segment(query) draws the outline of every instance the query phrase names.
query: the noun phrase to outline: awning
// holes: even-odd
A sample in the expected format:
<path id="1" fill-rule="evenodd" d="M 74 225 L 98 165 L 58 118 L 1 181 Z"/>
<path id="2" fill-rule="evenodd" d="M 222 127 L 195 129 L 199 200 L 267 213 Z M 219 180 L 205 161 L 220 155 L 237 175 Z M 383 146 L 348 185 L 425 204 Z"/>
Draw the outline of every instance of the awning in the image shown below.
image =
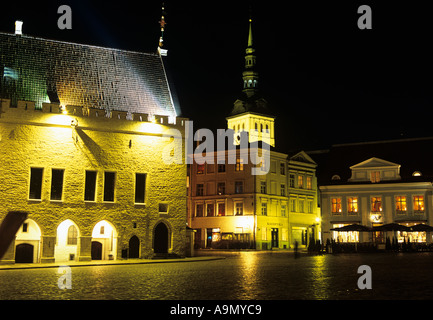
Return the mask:
<path id="1" fill-rule="evenodd" d="M 353 224 L 345 226 L 338 228 L 331 228 L 330 230 L 334 231 L 345 232 L 355 231 L 360 232 L 365 232 L 372 231 L 369 227 L 362 225 L 356 224 Z"/>

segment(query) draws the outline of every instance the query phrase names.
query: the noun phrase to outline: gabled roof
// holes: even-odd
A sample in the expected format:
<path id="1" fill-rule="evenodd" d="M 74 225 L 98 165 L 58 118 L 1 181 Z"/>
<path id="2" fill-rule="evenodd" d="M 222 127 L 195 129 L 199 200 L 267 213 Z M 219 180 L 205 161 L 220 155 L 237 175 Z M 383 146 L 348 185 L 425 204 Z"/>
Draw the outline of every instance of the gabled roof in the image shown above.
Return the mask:
<path id="1" fill-rule="evenodd" d="M 45 39 L 23 35 L 0 33 L 0 73 L 1 79 L 0 96 L 11 99 L 12 103 L 17 100 L 36 101 L 36 108 L 41 108 L 42 102 L 57 102 L 63 105 L 73 105 L 131 112 L 176 116 L 176 114 L 161 57 L 157 54 L 142 53 Z"/>
<path id="2" fill-rule="evenodd" d="M 317 165 L 317 164 L 306 152 L 302 151 L 301 151 L 296 154 L 290 157 L 289 160 L 291 162 L 296 162 L 304 164 L 312 167 L 316 167 Z"/>
<path id="3" fill-rule="evenodd" d="M 399 167 L 400 165 L 396 163 L 390 162 L 379 158 L 373 157 L 360 163 L 354 165 L 349 168 L 352 169 L 356 169 L 373 168 L 392 167 Z"/>

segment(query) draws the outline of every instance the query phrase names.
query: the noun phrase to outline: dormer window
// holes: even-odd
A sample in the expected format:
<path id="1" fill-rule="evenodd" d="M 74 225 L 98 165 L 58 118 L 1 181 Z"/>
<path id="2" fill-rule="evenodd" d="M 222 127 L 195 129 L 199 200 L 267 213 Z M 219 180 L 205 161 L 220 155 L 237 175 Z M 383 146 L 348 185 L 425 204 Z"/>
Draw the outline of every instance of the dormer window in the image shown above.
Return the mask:
<path id="1" fill-rule="evenodd" d="M 422 173 L 419 171 L 414 171 L 412 175 L 412 176 L 417 177 L 422 176 Z"/>
<path id="2" fill-rule="evenodd" d="M 376 183 L 380 182 L 380 172 L 378 171 L 374 171 L 370 172 L 370 180 L 372 183 Z"/>

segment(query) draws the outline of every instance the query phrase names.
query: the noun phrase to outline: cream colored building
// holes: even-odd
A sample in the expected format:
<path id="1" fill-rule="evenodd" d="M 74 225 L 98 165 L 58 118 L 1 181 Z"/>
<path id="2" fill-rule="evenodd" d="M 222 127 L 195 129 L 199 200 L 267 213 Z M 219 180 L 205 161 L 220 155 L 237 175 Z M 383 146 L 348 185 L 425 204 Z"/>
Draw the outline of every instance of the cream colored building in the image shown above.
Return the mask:
<path id="1" fill-rule="evenodd" d="M 28 262 L 81 261 L 96 259 L 149 258 L 156 254 L 184 256 L 186 216 L 186 164 L 164 164 L 162 154 L 171 139 L 163 134 L 174 128 L 183 135 L 185 119 L 177 117 L 179 111 L 173 103 L 161 56 L 157 53 L 148 54 L 49 40 L 23 35 L 0 33 L 1 78 L 0 129 L 0 221 L 11 210 L 28 211 L 28 216 L 1 263 Z"/>
<path id="2" fill-rule="evenodd" d="M 416 232 L 365 232 L 337 232 L 330 229 L 353 224 L 359 224 L 369 227 L 377 227 L 392 223 L 400 224 L 409 227 L 419 224 L 433 225 L 432 179 L 433 175 L 431 163 L 432 159 L 431 152 L 433 145 L 433 138 L 419 138 L 336 145 L 331 148 L 322 172 L 320 184 L 322 219 L 323 242 L 333 239 L 342 242 L 368 242 L 385 243 L 386 237 L 396 237 L 399 243 L 408 239 L 413 243 L 432 242 L 432 234 L 424 231 Z"/>

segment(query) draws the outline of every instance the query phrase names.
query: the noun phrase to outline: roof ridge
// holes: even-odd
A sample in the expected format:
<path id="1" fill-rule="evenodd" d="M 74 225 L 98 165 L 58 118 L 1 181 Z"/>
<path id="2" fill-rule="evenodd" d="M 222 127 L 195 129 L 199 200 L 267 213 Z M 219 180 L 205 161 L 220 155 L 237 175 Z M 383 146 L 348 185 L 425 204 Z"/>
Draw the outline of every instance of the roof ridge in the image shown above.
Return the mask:
<path id="1" fill-rule="evenodd" d="M 13 36 L 17 36 L 17 37 L 34 39 L 54 42 L 66 44 L 70 44 L 95 48 L 104 49 L 123 52 L 141 54 L 145 55 L 158 56 L 158 52 L 143 52 L 131 50 L 121 49 L 102 46 L 72 42 L 65 41 L 53 39 L 44 38 L 35 36 L 27 35 L 21 34 L 23 35 L 15 35 L 14 33 L 2 32 L 0 30 L 0 35 Z"/>

